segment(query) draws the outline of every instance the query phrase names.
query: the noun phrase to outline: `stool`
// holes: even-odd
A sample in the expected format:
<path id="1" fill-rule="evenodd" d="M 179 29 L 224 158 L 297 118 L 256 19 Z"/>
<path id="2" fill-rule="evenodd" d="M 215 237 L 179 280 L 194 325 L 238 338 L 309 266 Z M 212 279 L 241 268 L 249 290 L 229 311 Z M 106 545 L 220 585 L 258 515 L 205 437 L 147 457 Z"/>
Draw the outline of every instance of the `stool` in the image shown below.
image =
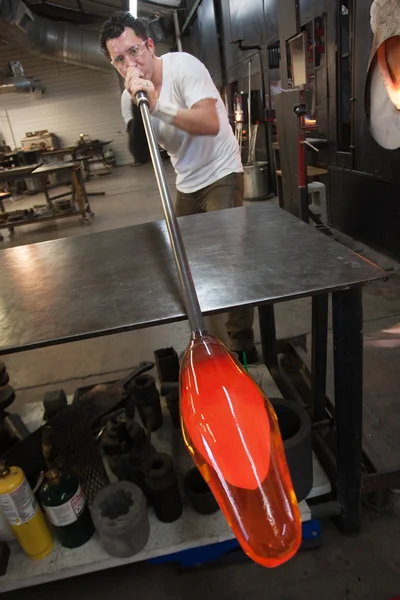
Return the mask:
<path id="1" fill-rule="evenodd" d="M 323 183 L 316 181 L 308 183 L 308 193 L 311 197 L 311 202 L 309 208 L 314 214 L 320 217 L 323 222 L 326 222 L 327 213 L 326 196 L 326 187 Z"/>

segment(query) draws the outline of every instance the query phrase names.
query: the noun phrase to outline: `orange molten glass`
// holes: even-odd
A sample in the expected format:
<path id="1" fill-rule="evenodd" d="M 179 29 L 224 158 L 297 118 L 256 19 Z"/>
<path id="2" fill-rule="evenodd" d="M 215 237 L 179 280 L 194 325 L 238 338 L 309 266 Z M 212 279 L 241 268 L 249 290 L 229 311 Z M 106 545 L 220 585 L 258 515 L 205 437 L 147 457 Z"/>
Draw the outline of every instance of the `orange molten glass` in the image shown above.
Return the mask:
<path id="1" fill-rule="evenodd" d="M 286 460 L 276 416 L 271 404 L 258 386 L 242 368 L 225 346 L 213 336 L 205 335 L 193 339 L 184 356 L 181 368 L 181 424 L 186 445 L 194 461 L 213 493 L 229 524 L 246 554 L 254 561 L 266 567 L 278 566 L 291 558 L 297 551 L 301 542 L 301 519 Z"/>

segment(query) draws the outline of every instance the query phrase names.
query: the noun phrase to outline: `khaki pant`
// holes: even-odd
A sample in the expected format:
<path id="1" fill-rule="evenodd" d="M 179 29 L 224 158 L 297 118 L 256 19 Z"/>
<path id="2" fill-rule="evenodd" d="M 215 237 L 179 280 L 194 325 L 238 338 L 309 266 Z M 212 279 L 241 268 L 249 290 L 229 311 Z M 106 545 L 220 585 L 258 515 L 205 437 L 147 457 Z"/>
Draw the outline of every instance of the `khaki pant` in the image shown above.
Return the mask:
<path id="1" fill-rule="evenodd" d="M 243 205 L 244 188 L 244 175 L 241 173 L 233 173 L 200 190 L 188 194 L 178 191 L 175 209 L 177 216 L 183 216 L 231 208 L 238 207 Z M 229 345 L 231 350 L 235 352 L 248 351 L 254 347 L 254 335 L 253 331 L 254 309 L 250 308 L 236 308 L 229 311 L 226 326 L 229 338 Z"/>

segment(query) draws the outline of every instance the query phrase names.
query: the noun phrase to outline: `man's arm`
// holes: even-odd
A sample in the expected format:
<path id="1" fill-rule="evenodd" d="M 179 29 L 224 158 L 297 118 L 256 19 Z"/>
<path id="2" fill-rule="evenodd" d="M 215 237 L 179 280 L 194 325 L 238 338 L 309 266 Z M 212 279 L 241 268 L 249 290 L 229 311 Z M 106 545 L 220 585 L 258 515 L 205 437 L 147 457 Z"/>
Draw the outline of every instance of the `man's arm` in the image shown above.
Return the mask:
<path id="1" fill-rule="evenodd" d="M 136 162 L 144 164 L 150 161 L 150 154 L 142 117 L 139 108 L 136 106 L 132 105 L 133 118 L 128 122 L 127 129 L 129 137 L 129 149 Z"/>
<path id="2" fill-rule="evenodd" d="M 129 94 L 124 92 L 121 98 L 121 108 L 122 116 L 125 122 L 128 134 L 129 142 L 129 149 L 136 162 L 144 164 L 148 162 L 150 158 L 150 155 L 142 118 L 140 110 L 133 102 Z"/>
<path id="3" fill-rule="evenodd" d="M 216 99 L 208 98 L 195 103 L 190 109 L 179 109 L 176 116 L 173 118 L 172 123 L 176 127 L 185 131 L 191 135 L 215 136 L 219 134 L 220 126 L 219 119 L 216 107 Z"/>

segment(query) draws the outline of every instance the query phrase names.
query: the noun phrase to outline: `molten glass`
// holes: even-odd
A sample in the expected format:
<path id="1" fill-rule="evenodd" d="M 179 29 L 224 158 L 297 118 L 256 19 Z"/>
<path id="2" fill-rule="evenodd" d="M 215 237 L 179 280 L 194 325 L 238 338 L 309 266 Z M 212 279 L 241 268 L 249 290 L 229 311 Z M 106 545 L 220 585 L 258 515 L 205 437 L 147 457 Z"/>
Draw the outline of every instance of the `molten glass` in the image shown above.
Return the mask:
<path id="1" fill-rule="evenodd" d="M 185 353 L 181 368 L 181 422 L 185 443 L 196 465 L 212 491 L 229 524 L 246 554 L 254 561 L 266 567 L 278 566 L 293 557 L 301 544 L 301 519 L 286 460 L 276 415 L 268 399 L 220 341 L 212 336 L 204 335 L 193 339 Z"/>

